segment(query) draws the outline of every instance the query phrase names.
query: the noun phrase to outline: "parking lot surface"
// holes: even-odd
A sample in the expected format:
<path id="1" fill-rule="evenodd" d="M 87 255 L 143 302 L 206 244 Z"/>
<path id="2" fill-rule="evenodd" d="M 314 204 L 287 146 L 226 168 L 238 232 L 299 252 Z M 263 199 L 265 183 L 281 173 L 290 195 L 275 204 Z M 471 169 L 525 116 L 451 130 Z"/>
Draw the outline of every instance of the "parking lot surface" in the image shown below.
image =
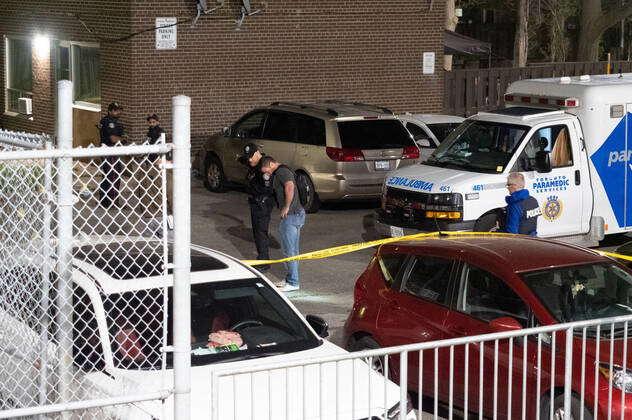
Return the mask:
<path id="1" fill-rule="evenodd" d="M 375 249 L 368 249 L 322 260 L 302 261 L 300 267 L 301 290 L 287 294 L 302 313 L 320 315 L 330 323 L 330 341 L 342 346 L 342 327 L 353 303 L 353 289 L 355 281 L 367 265 Z M 251 230 L 250 215 L 246 194 L 239 190 L 231 190 L 225 193 L 210 193 L 204 188 L 200 179 L 192 179 L 192 242 L 218 250 L 240 259 L 256 259 L 256 252 Z M 325 204 L 318 213 L 307 215 L 305 225 L 301 231 L 301 253 L 335 246 L 378 239 L 380 235 L 373 229 L 373 211 L 380 204 L 374 200 L 361 202 Z M 282 258 L 282 253 L 278 232 L 279 214 L 277 208 L 273 211 L 270 229 L 271 239 L 271 258 Z M 282 280 L 285 272 L 282 264 L 274 264 L 266 275 L 273 281 Z"/>
<path id="2" fill-rule="evenodd" d="M 320 260 L 302 261 L 300 267 L 301 290 L 287 294 L 291 300 L 303 314 L 315 314 L 323 317 L 330 325 L 330 341 L 342 346 L 342 328 L 353 303 L 353 290 L 355 281 L 365 268 L 374 252 L 373 248 Z M 200 179 L 194 178 L 192 182 L 192 242 L 218 250 L 240 259 L 253 259 L 257 257 L 252 235 L 247 195 L 236 188 L 224 193 L 210 193 L 204 188 Z M 317 213 L 307 215 L 305 225 L 301 232 L 301 253 L 352 243 L 369 241 L 381 238 L 373 226 L 374 211 L 380 204 L 376 201 L 327 203 Z M 282 253 L 278 232 L 279 214 L 277 208 L 273 211 L 270 229 L 271 239 L 271 258 L 282 258 Z M 617 235 L 604 240 L 600 249 L 610 250 L 631 239 L 625 235 Z M 267 274 L 272 281 L 282 281 L 285 271 L 282 264 L 274 264 Z"/>

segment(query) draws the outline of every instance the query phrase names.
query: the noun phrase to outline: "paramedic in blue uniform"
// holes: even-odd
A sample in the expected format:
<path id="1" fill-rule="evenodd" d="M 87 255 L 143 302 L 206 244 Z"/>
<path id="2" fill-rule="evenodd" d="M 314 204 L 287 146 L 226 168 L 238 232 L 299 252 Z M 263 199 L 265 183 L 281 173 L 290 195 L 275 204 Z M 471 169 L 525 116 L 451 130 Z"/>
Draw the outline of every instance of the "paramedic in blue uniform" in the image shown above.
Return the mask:
<path id="1" fill-rule="evenodd" d="M 244 155 L 238 160 L 249 168 L 246 177 L 247 185 L 246 190 L 249 195 L 248 200 L 250 208 L 252 228 L 255 243 L 258 255 L 256 259 L 265 260 L 269 260 L 269 226 L 271 218 L 271 213 L 275 203 L 274 191 L 270 175 L 262 173 L 260 161 L 263 155 L 255 144 L 251 143 L 244 146 Z M 268 265 L 260 265 L 256 267 L 259 271 L 264 272 L 271 267 Z"/>
<path id="2" fill-rule="evenodd" d="M 499 232 L 537 236 L 537 223 L 538 217 L 542 214 L 538 202 L 534 197 L 530 196 L 529 192 L 525 187 L 525 182 L 523 174 L 518 172 L 514 172 L 509 174 L 506 185 L 510 195 L 504 197 L 507 203 L 504 223 L 500 227 Z"/>
<path id="3" fill-rule="evenodd" d="M 122 165 L 119 157 L 109 156 L 102 159 L 101 168 L 103 178 L 100 185 L 100 201 L 102 206 L 106 208 L 116 204 L 120 193 L 120 178 L 122 170 Z M 100 129 L 101 145 L 110 146 L 114 146 L 118 143 L 123 143 L 124 130 L 119 121 L 119 117 L 123 108 L 118 103 L 114 102 L 108 105 L 107 115 L 102 118 L 99 125 Z"/>

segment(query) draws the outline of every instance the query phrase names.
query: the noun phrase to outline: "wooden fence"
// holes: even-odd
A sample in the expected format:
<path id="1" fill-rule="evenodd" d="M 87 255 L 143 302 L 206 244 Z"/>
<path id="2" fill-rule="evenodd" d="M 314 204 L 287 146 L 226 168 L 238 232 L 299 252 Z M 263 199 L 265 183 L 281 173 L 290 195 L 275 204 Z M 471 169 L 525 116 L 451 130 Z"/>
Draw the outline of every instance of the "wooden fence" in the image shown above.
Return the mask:
<path id="1" fill-rule="evenodd" d="M 606 74 L 607 62 L 567 62 L 547 65 L 518 68 L 498 68 L 457 70 L 445 72 L 444 87 L 444 110 L 445 114 L 469 116 L 481 111 L 496 109 L 504 106 L 504 95 L 509 84 L 514 81 L 523 79 L 570 76 L 577 76 L 587 74 Z M 627 72 L 632 72 L 632 61 L 614 61 L 612 65 L 612 73 Z"/>

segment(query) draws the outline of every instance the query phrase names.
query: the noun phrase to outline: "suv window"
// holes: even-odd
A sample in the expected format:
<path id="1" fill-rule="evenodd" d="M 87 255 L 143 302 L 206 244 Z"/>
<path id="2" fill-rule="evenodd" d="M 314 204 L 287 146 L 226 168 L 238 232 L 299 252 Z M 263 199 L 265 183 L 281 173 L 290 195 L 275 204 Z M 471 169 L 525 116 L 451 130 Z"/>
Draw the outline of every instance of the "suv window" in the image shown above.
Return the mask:
<path id="1" fill-rule="evenodd" d="M 297 122 L 297 116 L 294 114 L 286 112 L 270 111 L 268 114 L 265 125 L 263 134 L 263 138 L 267 140 L 271 140 L 289 142 L 293 142 L 296 140 Z"/>
<path id="2" fill-rule="evenodd" d="M 378 262 L 380 266 L 382 273 L 386 283 L 391 288 L 405 259 L 405 254 L 381 254 L 378 258 Z"/>
<path id="3" fill-rule="evenodd" d="M 402 287 L 402 291 L 418 297 L 438 303 L 445 304 L 447 299 L 449 282 L 453 260 L 436 257 L 422 256 L 417 256 L 414 260 L 414 265 L 410 273 L 403 283 Z"/>
<path id="4" fill-rule="evenodd" d="M 338 126 L 342 148 L 347 148 L 368 150 L 374 149 L 402 148 L 414 145 L 410 135 L 400 120 L 390 119 L 385 120 L 362 120 L 338 122 Z"/>
<path id="5" fill-rule="evenodd" d="M 425 130 L 421 127 L 416 124 L 408 122 L 407 124 L 406 122 L 406 128 L 408 129 L 415 139 L 425 138 L 429 137 Z"/>
<path id="6" fill-rule="evenodd" d="M 498 318 L 507 316 L 515 319 L 525 327 L 527 326 L 528 316 L 528 308 L 518 295 L 508 286 L 504 282 L 493 275 L 479 268 L 471 266 L 466 266 L 462 274 L 462 283 L 458 305 L 458 310 L 462 311 L 474 317 L 487 322 Z"/>
<path id="7" fill-rule="evenodd" d="M 432 132 L 440 143 L 461 123 L 438 123 L 436 124 L 427 124 L 428 127 Z"/>
<path id="8" fill-rule="evenodd" d="M 232 130 L 233 136 L 243 138 L 260 139 L 261 137 L 265 113 L 264 111 L 258 111 L 245 116 L 239 121 L 235 124 Z"/>
<path id="9" fill-rule="evenodd" d="M 326 146 L 325 122 L 321 119 L 304 115 L 298 115 L 298 142 L 304 144 L 319 146 Z"/>

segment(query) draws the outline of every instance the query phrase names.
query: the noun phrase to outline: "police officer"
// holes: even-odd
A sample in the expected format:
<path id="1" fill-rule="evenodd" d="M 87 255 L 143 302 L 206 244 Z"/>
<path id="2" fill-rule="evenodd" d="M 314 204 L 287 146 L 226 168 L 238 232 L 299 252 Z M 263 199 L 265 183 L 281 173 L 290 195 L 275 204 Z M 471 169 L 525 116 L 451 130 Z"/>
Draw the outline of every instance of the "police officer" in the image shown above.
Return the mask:
<path id="1" fill-rule="evenodd" d="M 262 173 L 261 168 L 260 161 L 263 155 L 254 143 L 250 143 L 244 146 L 244 153 L 240 160 L 241 163 L 248 166 L 248 171 L 246 176 L 247 182 L 247 192 L 250 196 L 248 200 L 250 207 L 253 233 L 258 255 L 257 259 L 269 260 L 269 236 L 268 232 L 271 215 L 275 202 L 273 186 L 269 176 Z M 266 271 L 271 267 L 268 265 L 261 265 L 256 268 L 262 272 Z"/>
<path id="2" fill-rule="evenodd" d="M 147 135 L 147 140 L 149 144 L 153 145 L 157 143 L 161 136 L 166 131 L 160 126 L 160 122 L 158 116 L 154 113 L 147 117 L 148 130 Z M 156 155 L 150 155 L 149 160 L 153 162 L 159 157 Z"/>
<path id="3" fill-rule="evenodd" d="M 122 170 L 122 165 L 119 157 L 108 156 L 103 158 L 101 165 L 101 169 L 103 177 L 100 186 L 100 201 L 102 206 L 106 208 L 116 204 L 120 193 L 120 178 Z M 102 145 L 110 146 L 114 146 L 118 143 L 123 143 L 124 130 L 118 119 L 123 108 L 118 103 L 114 102 L 108 105 L 107 115 L 100 120 L 100 136 Z"/>
<path id="4" fill-rule="evenodd" d="M 518 172 L 511 172 L 507 178 L 507 188 L 510 194 L 505 199 L 507 203 L 505 220 L 499 231 L 509 233 L 537 236 L 537 223 L 538 217 L 542 214 L 537 200 L 533 197 L 529 195 L 529 191 L 525 187 L 525 182 L 523 174 Z"/>

